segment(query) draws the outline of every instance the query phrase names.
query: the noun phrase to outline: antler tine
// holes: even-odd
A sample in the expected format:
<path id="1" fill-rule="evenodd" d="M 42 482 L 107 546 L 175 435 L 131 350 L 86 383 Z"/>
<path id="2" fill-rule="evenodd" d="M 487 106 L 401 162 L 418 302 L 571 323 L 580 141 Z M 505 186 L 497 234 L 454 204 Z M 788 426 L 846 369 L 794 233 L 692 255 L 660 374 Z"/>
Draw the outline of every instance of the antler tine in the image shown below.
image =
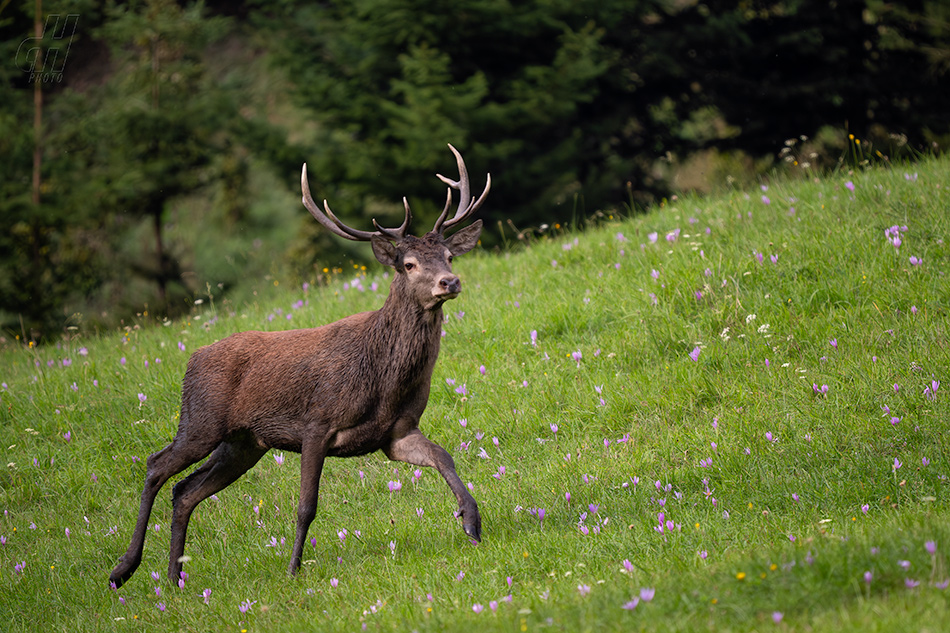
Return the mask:
<path id="1" fill-rule="evenodd" d="M 301 176 L 302 200 L 304 205 L 311 214 L 318 222 L 337 236 L 354 241 L 369 241 L 375 233 L 372 232 L 360 231 L 347 226 L 340 221 L 331 211 L 326 200 L 324 200 L 325 213 L 318 207 L 312 197 L 308 181 L 306 163 L 303 163 Z"/>
<path id="2" fill-rule="evenodd" d="M 375 236 L 381 236 L 395 240 L 399 240 L 405 237 L 407 229 L 411 221 L 411 214 L 408 203 L 405 198 L 403 199 L 406 211 L 406 215 L 403 223 L 398 229 L 390 229 L 381 227 L 374 218 L 373 223 L 378 231 L 362 231 L 348 226 L 338 219 L 329 207 L 328 202 L 324 200 L 322 212 L 312 197 L 308 183 L 306 163 L 303 163 L 301 178 L 302 198 L 303 204 L 318 222 L 337 236 L 354 241 L 369 241 Z"/>
<path id="3" fill-rule="evenodd" d="M 441 234 L 447 229 L 463 221 L 478 209 L 484 201 L 490 189 L 491 180 L 489 173 L 485 189 L 475 203 L 471 205 L 471 197 L 469 176 L 462 155 L 449 143 L 449 148 L 456 157 L 460 176 L 459 181 L 454 181 L 437 173 L 439 179 L 450 187 L 448 194 L 449 199 L 443 212 L 432 231 Z M 456 189 L 460 191 L 460 198 L 458 208 L 453 218 L 445 220 L 451 201 L 451 189 Z"/>
<path id="4" fill-rule="evenodd" d="M 460 177 L 458 181 L 453 181 L 437 173 L 438 178 L 451 187 L 460 191 L 460 198 L 456 217 L 464 212 L 469 206 L 471 199 L 469 178 L 466 166 L 461 155 L 453 145 L 449 144 L 447 145 L 456 158 Z"/>
<path id="5" fill-rule="evenodd" d="M 440 215 L 435 224 L 434 232 L 439 233 L 442 226 L 448 215 L 449 210 L 451 206 L 452 200 L 452 191 L 451 186 L 447 191 L 447 197 L 445 205 Z"/>
<path id="6" fill-rule="evenodd" d="M 373 223 L 379 233 L 393 240 L 400 240 L 405 238 L 407 230 L 412 218 L 410 207 L 406 197 L 403 197 L 403 201 L 405 209 L 405 217 L 403 223 L 397 229 L 390 229 L 380 226 L 374 218 Z"/>

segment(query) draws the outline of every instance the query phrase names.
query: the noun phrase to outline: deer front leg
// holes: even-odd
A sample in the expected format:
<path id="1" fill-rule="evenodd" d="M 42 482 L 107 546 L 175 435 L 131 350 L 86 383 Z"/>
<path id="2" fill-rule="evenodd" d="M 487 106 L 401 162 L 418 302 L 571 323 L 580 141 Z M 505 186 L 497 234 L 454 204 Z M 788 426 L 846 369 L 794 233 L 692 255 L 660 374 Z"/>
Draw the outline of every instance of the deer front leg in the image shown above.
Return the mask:
<path id="1" fill-rule="evenodd" d="M 462 519 L 464 532 L 476 541 L 481 541 L 481 521 L 477 503 L 456 473 L 453 459 L 444 449 L 427 438 L 417 429 L 413 429 L 407 435 L 393 440 L 389 446 L 383 450 L 390 459 L 406 462 L 415 465 L 433 467 L 441 474 L 456 497 L 459 505 L 459 514 Z"/>
<path id="2" fill-rule="evenodd" d="M 317 507 L 320 479 L 327 452 L 327 444 L 324 437 L 305 439 L 301 449 L 301 489 L 297 515 L 296 534 L 288 572 L 292 575 L 296 575 L 300 568 L 302 559 L 302 553 L 308 530 L 315 516 Z"/>

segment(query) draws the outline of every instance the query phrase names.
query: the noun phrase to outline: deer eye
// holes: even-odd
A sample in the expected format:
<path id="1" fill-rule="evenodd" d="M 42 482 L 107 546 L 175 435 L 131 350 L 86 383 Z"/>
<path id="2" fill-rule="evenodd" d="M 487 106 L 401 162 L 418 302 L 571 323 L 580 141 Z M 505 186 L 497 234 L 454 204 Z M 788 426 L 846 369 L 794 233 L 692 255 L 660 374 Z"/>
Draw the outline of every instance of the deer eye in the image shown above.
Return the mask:
<path id="1" fill-rule="evenodd" d="M 415 266 L 415 264 L 410 262 L 406 262 L 405 264 L 404 262 L 404 268 L 407 272 L 408 271 L 412 270 Z"/>
<path id="2" fill-rule="evenodd" d="M 454 259 L 455 258 L 451 255 L 449 255 L 447 259 L 449 263 L 452 263 Z"/>

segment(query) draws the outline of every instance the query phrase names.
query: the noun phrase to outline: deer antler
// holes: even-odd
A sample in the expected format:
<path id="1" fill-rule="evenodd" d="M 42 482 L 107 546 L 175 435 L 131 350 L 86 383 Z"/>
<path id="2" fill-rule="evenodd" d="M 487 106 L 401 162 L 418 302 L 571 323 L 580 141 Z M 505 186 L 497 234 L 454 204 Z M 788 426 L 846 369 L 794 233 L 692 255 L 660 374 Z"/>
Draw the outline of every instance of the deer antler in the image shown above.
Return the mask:
<path id="1" fill-rule="evenodd" d="M 488 194 L 491 186 L 491 177 L 488 173 L 485 188 L 477 200 L 472 205 L 469 177 L 463 158 L 453 145 L 449 144 L 449 148 L 456 157 L 460 176 L 458 181 L 454 181 L 439 174 L 436 176 L 449 187 L 446 204 L 440 216 L 434 225 L 433 232 L 442 235 L 448 229 L 468 218 L 481 206 Z M 446 220 L 452 201 L 452 188 L 460 191 L 460 198 L 457 211 L 451 219 Z"/>
<path id="2" fill-rule="evenodd" d="M 375 219 L 372 221 L 377 231 L 364 231 L 352 228 L 346 225 L 336 217 L 329 207 L 325 199 L 323 205 L 324 211 L 321 211 L 313 199 L 311 194 L 307 176 L 307 167 L 305 162 L 302 168 L 301 178 L 302 200 L 304 205 L 315 219 L 322 225 L 336 235 L 354 241 L 369 241 L 375 236 L 385 237 L 397 241 L 401 240 L 406 236 L 406 232 L 411 221 L 411 212 L 408 202 L 404 196 L 403 201 L 405 209 L 405 218 L 401 226 L 395 229 L 385 228 L 379 225 Z"/>

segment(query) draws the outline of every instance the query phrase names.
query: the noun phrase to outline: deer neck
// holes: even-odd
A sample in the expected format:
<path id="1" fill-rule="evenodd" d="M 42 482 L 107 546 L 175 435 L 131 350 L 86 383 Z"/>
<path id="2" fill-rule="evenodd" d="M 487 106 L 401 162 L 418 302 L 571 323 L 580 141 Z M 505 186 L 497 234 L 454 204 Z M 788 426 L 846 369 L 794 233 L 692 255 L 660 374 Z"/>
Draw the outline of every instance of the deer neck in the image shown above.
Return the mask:
<path id="1" fill-rule="evenodd" d="M 401 279 L 397 278 L 383 307 L 377 311 L 374 321 L 374 336 L 369 337 L 370 347 L 368 353 L 382 364 L 384 371 L 398 380 L 414 382 L 422 377 L 428 382 L 438 355 L 441 338 L 443 314 L 441 306 L 431 309 L 425 309 L 406 295 L 399 286 Z"/>

